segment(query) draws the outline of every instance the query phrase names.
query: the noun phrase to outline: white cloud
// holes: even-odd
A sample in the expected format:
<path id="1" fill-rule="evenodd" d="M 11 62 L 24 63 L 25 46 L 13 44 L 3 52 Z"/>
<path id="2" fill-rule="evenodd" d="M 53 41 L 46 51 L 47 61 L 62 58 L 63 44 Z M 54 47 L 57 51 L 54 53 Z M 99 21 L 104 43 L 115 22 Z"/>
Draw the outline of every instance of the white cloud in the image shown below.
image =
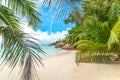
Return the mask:
<path id="1" fill-rule="evenodd" d="M 59 31 L 55 33 L 51 33 L 49 36 L 48 32 L 43 32 L 39 30 L 35 32 L 32 28 L 28 27 L 26 23 L 25 25 L 21 25 L 24 27 L 24 31 L 27 33 L 32 34 L 35 38 L 40 40 L 41 42 L 41 44 L 47 44 L 52 43 L 58 40 L 60 40 L 64 38 L 65 38 L 65 37 L 68 33 L 68 31 L 66 30 L 61 31 L 63 32 L 59 32 Z"/>

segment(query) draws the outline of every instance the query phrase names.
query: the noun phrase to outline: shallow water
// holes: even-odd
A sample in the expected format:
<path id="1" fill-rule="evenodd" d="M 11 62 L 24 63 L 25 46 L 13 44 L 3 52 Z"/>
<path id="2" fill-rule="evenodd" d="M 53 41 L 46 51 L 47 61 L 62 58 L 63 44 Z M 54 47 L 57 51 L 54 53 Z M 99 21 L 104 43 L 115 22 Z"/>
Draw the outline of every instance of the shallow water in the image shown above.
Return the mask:
<path id="1" fill-rule="evenodd" d="M 43 51 L 47 53 L 47 55 L 55 55 L 60 54 L 55 52 L 58 52 L 62 49 L 58 48 L 55 48 L 55 46 L 50 46 L 46 44 L 41 44 L 40 47 Z"/>

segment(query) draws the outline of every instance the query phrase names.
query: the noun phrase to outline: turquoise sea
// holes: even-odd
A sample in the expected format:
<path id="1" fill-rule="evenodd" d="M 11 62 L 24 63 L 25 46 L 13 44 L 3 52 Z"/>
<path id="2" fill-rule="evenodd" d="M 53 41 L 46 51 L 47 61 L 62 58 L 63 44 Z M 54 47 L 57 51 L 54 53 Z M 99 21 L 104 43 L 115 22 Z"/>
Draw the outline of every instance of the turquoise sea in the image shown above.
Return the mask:
<path id="1" fill-rule="evenodd" d="M 58 52 L 62 49 L 58 48 L 55 48 L 55 46 L 50 46 L 46 44 L 40 44 L 40 48 L 48 54 L 46 55 L 57 55 L 57 51 Z"/>
<path id="2" fill-rule="evenodd" d="M 41 44 L 39 45 L 42 50 L 46 53 L 48 53 L 45 55 L 52 56 L 50 55 L 55 55 L 60 54 L 58 52 L 62 50 L 59 48 L 55 48 L 55 46 L 50 46 L 46 44 Z M 1 52 L 1 47 L 0 49 L 0 54 Z M 37 53 L 41 55 L 43 54 L 39 53 Z"/>

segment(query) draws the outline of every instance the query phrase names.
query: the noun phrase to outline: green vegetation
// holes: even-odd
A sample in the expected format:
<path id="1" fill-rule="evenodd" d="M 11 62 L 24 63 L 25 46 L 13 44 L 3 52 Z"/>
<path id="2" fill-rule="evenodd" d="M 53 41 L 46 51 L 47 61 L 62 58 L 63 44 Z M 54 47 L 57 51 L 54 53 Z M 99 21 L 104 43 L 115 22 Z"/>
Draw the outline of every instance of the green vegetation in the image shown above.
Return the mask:
<path id="1" fill-rule="evenodd" d="M 79 51 L 76 55 L 76 62 L 90 62 L 105 63 L 109 63 L 120 59 L 120 17 L 120 1 L 118 0 L 86 0 L 88 1 L 84 1 L 81 5 L 82 5 L 82 9 L 79 13 L 80 16 L 81 14 L 80 23 L 80 24 L 74 19 L 78 16 L 74 16 L 76 12 L 74 10 L 74 13 L 72 12 L 69 17 L 65 20 L 65 23 L 73 22 L 76 23 L 76 27 L 69 31 L 69 35 L 63 40 L 64 42 L 72 44 L 75 47 L 79 49 Z M 115 55 L 118 55 L 118 58 L 115 58 Z M 78 15 L 78 12 L 77 13 Z"/>
<path id="2" fill-rule="evenodd" d="M 20 64 L 21 68 L 21 79 L 24 80 L 33 80 L 32 74 L 36 74 L 35 69 L 34 67 L 35 63 L 41 63 L 41 58 L 38 54 L 38 52 L 43 52 L 40 48 L 38 44 L 35 42 L 33 41 L 38 41 L 28 34 L 23 32 L 21 25 L 20 26 L 21 22 L 20 21 L 21 17 L 26 17 L 26 20 L 27 18 L 30 26 L 31 24 L 34 28 L 38 23 L 42 23 L 41 22 L 39 18 L 40 15 L 37 10 L 36 3 L 31 0 L 0 0 L 0 36 L 2 37 L 2 41 L 1 46 L 2 44 L 1 50 L 2 48 L 2 54 L 0 58 L 1 58 L 3 67 L 7 64 L 8 65 L 12 68 L 14 69 L 17 64 Z"/>

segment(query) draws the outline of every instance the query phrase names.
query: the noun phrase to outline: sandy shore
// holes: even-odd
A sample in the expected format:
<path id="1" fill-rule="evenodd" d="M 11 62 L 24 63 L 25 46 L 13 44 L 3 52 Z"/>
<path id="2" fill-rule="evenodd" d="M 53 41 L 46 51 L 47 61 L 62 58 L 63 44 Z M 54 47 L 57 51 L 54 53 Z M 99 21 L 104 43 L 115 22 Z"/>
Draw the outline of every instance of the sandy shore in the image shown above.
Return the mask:
<path id="1" fill-rule="evenodd" d="M 65 55 L 60 55 L 52 57 L 48 57 L 43 60 L 45 67 L 45 69 L 44 69 L 41 67 L 37 69 L 40 80 L 120 80 L 120 64 L 98 64 L 84 63 L 80 63 L 80 64 L 78 67 L 75 63 L 75 55 L 76 51 L 66 51 L 62 50 L 64 51 L 59 52 L 64 54 Z M 10 69 L 11 68 L 5 67 L 0 73 L 0 80 L 19 80 L 18 73 L 17 75 L 18 69 L 15 69 L 12 74 L 8 77 L 8 76 Z"/>

